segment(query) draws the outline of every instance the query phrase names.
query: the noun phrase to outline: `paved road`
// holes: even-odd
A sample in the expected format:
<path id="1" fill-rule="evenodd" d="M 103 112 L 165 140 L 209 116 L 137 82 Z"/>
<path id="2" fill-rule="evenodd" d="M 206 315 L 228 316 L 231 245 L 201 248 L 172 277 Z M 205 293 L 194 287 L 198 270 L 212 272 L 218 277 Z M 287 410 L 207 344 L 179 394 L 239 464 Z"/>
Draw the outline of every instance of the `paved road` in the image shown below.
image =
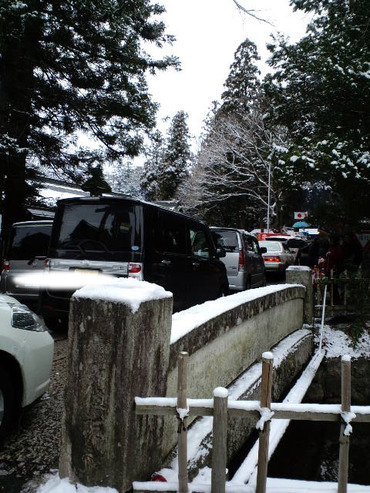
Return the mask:
<path id="1" fill-rule="evenodd" d="M 58 468 L 59 447 L 60 439 L 60 426 L 62 413 L 63 395 L 66 371 L 67 338 L 61 339 L 59 334 L 55 341 L 54 361 L 49 392 L 42 397 L 39 401 L 24 412 L 20 423 L 16 430 L 0 444 L 0 493 L 31 493 L 35 492 L 42 476 Z"/>

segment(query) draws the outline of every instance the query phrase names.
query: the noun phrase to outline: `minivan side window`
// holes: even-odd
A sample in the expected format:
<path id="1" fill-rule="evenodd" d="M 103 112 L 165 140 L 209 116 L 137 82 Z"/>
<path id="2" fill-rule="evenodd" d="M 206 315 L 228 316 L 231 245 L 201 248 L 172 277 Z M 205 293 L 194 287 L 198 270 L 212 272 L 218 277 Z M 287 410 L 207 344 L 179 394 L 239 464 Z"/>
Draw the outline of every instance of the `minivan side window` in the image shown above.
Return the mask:
<path id="1" fill-rule="evenodd" d="M 208 238 L 205 231 L 202 227 L 202 225 L 193 223 L 189 226 L 189 230 L 191 249 L 192 255 L 204 258 L 209 258 L 211 249 Z"/>
<path id="2" fill-rule="evenodd" d="M 247 236 L 246 238 L 248 247 L 248 251 L 250 251 L 254 253 L 259 254 L 259 249 L 257 240 L 254 239 L 254 238 Z"/>
<path id="3" fill-rule="evenodd" d="M 239 250 L 239 246 L 237 234 L 235 231 L 223 230 L 221 231 L 217 231 L 217 235 L 218 234 L 222 236 L 222 242 L 218 241 L 218 246 L 222 246 L 226 251 L 227 252 L 238 252 Z"/>
<path id="4" fill-rule="evenodd" d="M 157 236 L 156 244 L 155 246 L 156 250 L 161 252 L 186 255 L 187 252 L 186 247 L 185 222 L 183 219 L 171 214 L 167 214 L 163 212 L 159 213 L 158 223 L 162 234 Z"/>
<path id="5" fill-rule="evenodd" d="M 30 259 L 36 256 L 46 256 L 49 242 L 51 226 L 46 226 L 37 228 L 31 227 L 25 227 L 13 228 L 11 233 L 10 246 L 8 249 L 7 257 L 11 260 Z"/>

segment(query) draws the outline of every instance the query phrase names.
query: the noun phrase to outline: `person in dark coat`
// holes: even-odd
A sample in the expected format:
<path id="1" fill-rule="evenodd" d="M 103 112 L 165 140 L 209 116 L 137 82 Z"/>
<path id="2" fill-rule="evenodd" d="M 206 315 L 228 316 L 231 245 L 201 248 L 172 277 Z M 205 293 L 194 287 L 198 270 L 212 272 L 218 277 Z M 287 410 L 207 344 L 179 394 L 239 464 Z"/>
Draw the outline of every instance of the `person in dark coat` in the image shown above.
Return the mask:
<path id="1" fill-rule="evenodd" d="M 329 248 L 329 237 L 327 232 L 323 229 L 319 229 L 319 235 L 314 239 L 309 248 L 308 257 L 308 265 L 313 268 L 321 263 L 320 259 L 325 259 Z"/>
<path id="2" fill-rule="evenodd" d="M 325 268 L 325 272 L 330 275 L 331 271 L 334 271 L 334 274 L 337 276 L 344 271 L 345 267 L 345 252 L 344 247 L 340 240 L 340 237 L 336 234 L 331 234 L 329 241 L 329 246 L 328 251 L 326 257 Z"/>

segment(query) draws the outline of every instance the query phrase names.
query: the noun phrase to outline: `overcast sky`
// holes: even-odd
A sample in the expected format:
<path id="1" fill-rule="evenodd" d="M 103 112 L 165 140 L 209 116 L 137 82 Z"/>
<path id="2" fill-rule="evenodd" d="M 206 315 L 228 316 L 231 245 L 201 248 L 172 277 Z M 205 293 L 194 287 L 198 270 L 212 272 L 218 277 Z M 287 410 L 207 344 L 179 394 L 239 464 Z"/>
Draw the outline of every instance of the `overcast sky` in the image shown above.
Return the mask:
<path id="1" fill-rule="evenodd" d="M 189 114 L 188 122 L 191 134 L 195 137 L 199 137 L 203 123 L 213 100 L 219 100 L 237 48 L 247 37 L 257 45 L 261 58 L 265 59 L 269 56 L 265 46 L 270 39 L 270 33 L 278 31 L 290 36 L 292 42 L 303 36 L 308 19 L 301 13 L 293 13 L 288 0 L 239 0 L 240 4 L 251 9 L 259 9 L 258 15 L 270 21 L 273 25 L 260 22 L 241 12 L 232 0 L 157 0 L 168 10 L 161 17 L 167 26 L 167 33 L 175 35 L 177 41 L 166 52 L 179 56 L 183 70 L 179 72 L 170 69 L 149 79 L 149 88 L 154 100 L 160 103 L 159 126 L 163 131 L 167 127 L 160 123 L 165 116 L 172 118 L 177 111 L 184 110 Z"/>

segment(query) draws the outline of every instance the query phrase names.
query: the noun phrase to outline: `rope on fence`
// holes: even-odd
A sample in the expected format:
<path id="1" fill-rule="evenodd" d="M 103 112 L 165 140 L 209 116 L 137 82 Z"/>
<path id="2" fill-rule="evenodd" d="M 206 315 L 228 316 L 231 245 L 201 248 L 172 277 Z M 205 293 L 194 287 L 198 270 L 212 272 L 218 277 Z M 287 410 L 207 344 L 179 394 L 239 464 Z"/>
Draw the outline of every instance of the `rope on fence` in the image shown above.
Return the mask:
<path id="1" fill-rule="evenodd" d="M 269 436 L 271 419 L 287 419 L 325 421 L 341 421 L 338 480 L 338 493 L 346 493 L 348 481 L 349 447 L 350 434 L 352 429 L 350 422 L 370 422 L 370 406 L 351 406 L 351 361 L 349 356 L 342 356 L 342 400 L 341 405 L 336 405 L 281 403 L 271 403 L 273 358 L 272 353 L 264 353 L 262 357 L 263 361 L 262 372 L 261 401 L 228 401 L 228 390 L 221 388 L 215 389 L 213 401 L 186 398 L 186 360 L 187 353 L 180 353 L 182 364 L 179 363 L 179 393 L 177 402 L 170 398 L 135 398 L 136 414 L 178 415 L 178 418 L 185 411 L 181 420 L 183 424 L 180 428 L 179 439 L 179 475 L 178 492 L 189 492 L 186 467 L 186 444 L 180 445 L 180 439 L 186 439 L 186 431 L 185 419 L 195 411 L 196 415 L 214 415 L 213 440 L 212 482 L 211 487 L 212 493 L 225 493 L 226 489 L 227 425 L 227 416 L 237 416 L 241 417 L 252 412 L 260 414 L 260 419 L 257 425 L 260 429 L 256 489 L 256 493 L 266 493 L 267 469 L 269 450 Z M 322 361 L 323 353 L 318 352 L 314 360 Z M 141 491 L 147 491 L 144 483 L 139 483 Z M 238 485 L 232 482 L 227 483 L 231 488 Z M 180 474 L 180 461 L 182 465 Z M 148 490 L 153 489 L 148 486 Z"/>

